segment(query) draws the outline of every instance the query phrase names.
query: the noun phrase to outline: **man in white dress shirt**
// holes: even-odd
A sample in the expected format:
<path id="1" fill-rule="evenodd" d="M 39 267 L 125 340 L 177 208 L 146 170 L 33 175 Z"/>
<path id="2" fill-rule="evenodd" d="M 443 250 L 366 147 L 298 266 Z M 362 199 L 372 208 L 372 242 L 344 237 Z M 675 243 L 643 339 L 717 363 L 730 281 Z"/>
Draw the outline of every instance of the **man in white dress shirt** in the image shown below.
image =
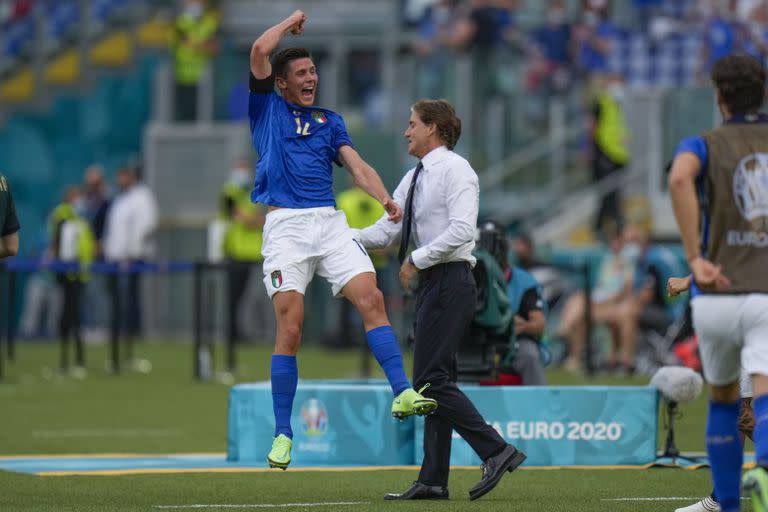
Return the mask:
<path id="1" fill-rule="evenodd" d="M 383 217 L 375 224 L 356 233 L 366 248 L 385 248 L 400 239 L 401 283 L 407 290 L 414 278 L 418 277 L 415 327 L 414 384 L 417 388 L 429 386 L 423 394 L 438 401 L 439 405 L 434 415 L 425 417 L 424 460 L 417 481 L 403 493 L 385 495 L 387 500 L 430 499 L 448 499 L 448 480 L 452 429 L 456 430 L 470 445 L 484 462 L 482 480 L 470 490 L 470 499 L 477 499 L 493 489 L 505 472 L 513 470 L 523 462 L 525 454 L 508 444 L 483 418 L 471 402 L 457 386 L 454 360 L 459 342 L 467 331 L 474 315 L 476 300 L 476 285 L 471 270 L 476 261 L 472 254 L 479 206 L 479 188 L 477 175 L 466 160 L 452 151 L 460 135 L 461 123 L 452 106 L 446 100 L 422 100 L 413 105 L 405 137 L 408 141 L 408 152 L 420 160 L 416 168 L 408 172 L 398 186 L 392 198 L 405 209 L 403 221 L 395 224 Z M 408 242 L 412 239 L 416 248 L 405 260 Z"/>
<path id="2" fill-rule="evenodd" d="M 158 221 L 158 205 L 153 193 L 148 186 L 139 181 L 138 169 L 133 167 L 125 167 L 119 170 L 116 177 L 120 191 L 113 201 L 107 213 L 104 252 L 106 260 L 126 265 L 151 259 L 154 255 L 154 236 Z M 140 336 L 141 320 L 139 292 L 139 272 L 120 273 L 116 282 L 119 301 L 120 317 L 123 333 L 130 338 Z"/>

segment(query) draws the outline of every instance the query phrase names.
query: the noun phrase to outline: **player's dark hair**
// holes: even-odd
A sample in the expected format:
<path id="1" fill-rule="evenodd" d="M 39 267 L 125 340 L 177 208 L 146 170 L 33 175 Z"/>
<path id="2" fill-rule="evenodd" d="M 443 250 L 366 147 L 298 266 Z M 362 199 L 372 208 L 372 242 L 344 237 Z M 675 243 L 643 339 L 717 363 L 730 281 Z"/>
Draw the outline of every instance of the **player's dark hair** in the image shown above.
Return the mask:
<path id="1" fill-rule="evenodd" d="M 280 50 L 271 57 L 271 63 L 273 74 L 280 77 L 285 77 L 287 72 L 289 63 L 294 60 L 304 58 L 311 58 L 311 55 L 309 51 L 303 48 L 291 47 Z"/>
<path id="2" fill-rule="evenodd" d="M 421 121 L 426 125 L 435 124 L 437 128 L 439 138 L 444 142 L 448 149 L 453 149 L 458 141 L 461 134 L 461 121 L 458 117 L 453 107 L 447 100 L 442 99 L 436 100 L 425 99 L 417 101 L 412 107 L 412 110 L 416 113 Z"/>
<path id="3" fill-rule="evenodd" d="M 762 105 L 765 94 L 766 71 L 764 67 L 758 60 L 746 55 L 729 55 L 716 61 L 713 66 L 711 73 L 711 78 L 723 101 L 728 108 L 731 114 L 751 114 L 757 112 Z"/>

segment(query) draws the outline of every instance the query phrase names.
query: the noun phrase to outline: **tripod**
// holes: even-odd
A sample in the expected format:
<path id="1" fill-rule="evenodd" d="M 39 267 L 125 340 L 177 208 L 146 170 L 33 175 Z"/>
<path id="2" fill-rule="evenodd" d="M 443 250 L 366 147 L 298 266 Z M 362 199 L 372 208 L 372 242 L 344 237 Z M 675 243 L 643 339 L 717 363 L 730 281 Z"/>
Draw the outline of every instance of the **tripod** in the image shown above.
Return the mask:
<path id="1" fill-rule="evenodd" d="M 674 424 L 676 417 L 681 417 L 677 402 L 665 400 L 666 405 L 667 433 L 664 452 L 661 455 L 661 457 L 667 457 L 672 459 L 672 463 L 677 465 L 679 461 L 683 464 L 696 464 L 701 462 L 695 458 L 686 457 L 680 455 L 680 452 L 676 445 L 674 435 Z"/>

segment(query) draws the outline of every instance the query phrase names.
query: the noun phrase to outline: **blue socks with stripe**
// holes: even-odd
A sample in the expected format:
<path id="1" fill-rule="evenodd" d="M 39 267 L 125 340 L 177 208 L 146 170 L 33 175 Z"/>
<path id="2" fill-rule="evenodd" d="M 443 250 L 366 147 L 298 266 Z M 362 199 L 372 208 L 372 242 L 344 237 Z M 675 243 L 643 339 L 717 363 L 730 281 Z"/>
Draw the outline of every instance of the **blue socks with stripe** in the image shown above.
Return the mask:
<path id="1" fill-rule="evenodd" d="M 755 425 L 753 437 L 756 453 L 756 463 L 764 468 L 768 468 L 768 395 L 756 397 L 753 401 L 753 408 L 755 420 Z"/>
<path id="2" fill-rule="evenodd" d="M 273 404 L 273 408 L 275 419 L 275 437 L 281 434 L 283 434 L 292 439 L 293 435 L 290 423 L 291 418 L 292 406 L 297 387 L 298 376 L 296 360 L 296 356 L 281 355 L 273 354 L 271 360 L 271 381 Z"/>
<path id="3" fill-rule="evenodd" d="M 384 371 L 395 396 L 399 395 L 403 391 L 411 387 L 404 370 L 402 355 L 393 330 L 390 325 L 385 325 L 370 330 L 366 333 L 368 344 L 378 363 Z"/>
<path id="4" fill-rule="evenodd" d="M 718 403 L 710 401 L 709 406 L 706 430 L 706 448 L 710 459 L 712 477 L 716 496 L 723 512 L 739 511 L 740 503 L 740 482 L 743 459 L 743 447 L 741 442 L 737 423 L 741 405 L 740 401 L 729 403 Z"/>

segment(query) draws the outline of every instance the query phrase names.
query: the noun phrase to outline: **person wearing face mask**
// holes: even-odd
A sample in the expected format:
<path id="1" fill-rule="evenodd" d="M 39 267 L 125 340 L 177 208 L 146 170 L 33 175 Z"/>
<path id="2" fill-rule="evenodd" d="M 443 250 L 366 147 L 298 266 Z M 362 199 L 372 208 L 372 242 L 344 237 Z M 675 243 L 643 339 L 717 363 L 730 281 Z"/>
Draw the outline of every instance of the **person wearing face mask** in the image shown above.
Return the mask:
<path id="1" fill-rule="evenodd" d="M 663 335 L 672 322 L 683 315 L 685 307 L 685 303 L 677 298 L 669 296 L 666 291 L 667 280 L 671 277 L 683 274 L 684 270 L 679 258 L 669 249 L 657 244 L 650 243 L 645 233 L 636 227 L 629 225 L 623 230 L 624 244 L 623 254 L 630 261 L 634 262 L 635 273 L 634 282 L 634 293 L 639 305 L 639 328 L 644 329 L 649 329 Z"/>
<path id="2" fill-rule="evenodd" d="M 96 251 L 95 239 L 89 225 L 82 215 L 85 206 L 80 189 L 74 186 L 66 189 L 63 200 L 52 212 L 49 219 L 51 234 L 51 253 L 54 259 L 69 263 L 78 263 L 81 267 L 80 271 L 56 272 L 56 281 L 61 290 L 63 305 L 59 320 L 59 335 L 61 344 L 60 365 L 61 372 L 69 371 L 69 353 L 68 346 L 70 335 L 74 338 L 76 366 L 72 369 L 75 376 L 84 376 L 85 360 L 80 321 L 81 313 L 80 301 L 83 284 L 91 278 L 86 268 L 94 259 Z"/>
<path id="3" fill-rule="evenodd" d="M 176 20 L 172 31 L 170 44 L 174 57 L 174 76 L 175 80 L 174 97 L 176 110 L 174 118 L 178 121 L 195 121 L 197 117 L 198 84 L 218 46 L 215 38 L 219 25 L 218 15 L 207 7 L 204 0 L 184 0 L 182 11 Z"/>
<path id="4" fill-rule="evenodd" d="M 227 223 L 222 244 L 223 254 L 227 262 L 228 290 L 228 303 L 227 342 L 230 348 L 228 352 L 228 370 L 233 373 L 235 369 L 234 348 L 237 342 L 244 339 L 240 325 L 240 313 L 245 305 L 244 299 L 251 273 L 255 269 L 260 270 L 260 265 L 263 260 L 262 251 L 262 233 L 265 217 L 263 209 L 250 201 L 250 192 L 254 179 L 251 163 L 246 159 L 240 159 L 234 162 L 228 178 L 221 190 L 219 202 L 219 217 Z M 250 317 L 255 318 L 260 337 L 267 335 L 265 327 L 271 325 L 270 319 L 263 312 L 270 310 L 267 304 L 251 304 L 248 312 Z"/>
<path id="5" fill-rule="evenodd" d="M 616 74 L 608 77 L 598 79 L 598 89 L 593 106 L 591 127 L 592 139 L 592 165 L 593 181 L 596 185 L 606 178 L 622 171 L 628 163 L 630 158 L 627 129 L 623 110 L 624 88 L 622 78 Z M 621 208 L 621 187 L 615 185 L 602 197 L 594 223 L 595 232 L 601 237 L 607 229 L 619 231 L 623 228 L 623 214 Z"/>
<path id="6" fill-rule="evenodd" d="M 107 261 L 118 263 L 121 269 L 130 268 L 132 264 L 140 263 L 152 258 L 155 252 L 155 233 L 158 223 L 158 205 L 152 190 L 139 179 L 140 167 L 137 163 L 121 168 L 116 175 L 119 192 L 112 202 L 107 214 L 106 227 L 104 239 L 104 256 Z M 142 324 L 140 290 L 141 272 L 122 272 L 110 275 L 112 295 L 117 298 L 117 309 L 114 313 L 113 328 L 127 337 L 126 356 L 133 368 L 144 373 L 152 367 L 147 362 L 132 358 L 133 342 L 142 332 Z"/>

